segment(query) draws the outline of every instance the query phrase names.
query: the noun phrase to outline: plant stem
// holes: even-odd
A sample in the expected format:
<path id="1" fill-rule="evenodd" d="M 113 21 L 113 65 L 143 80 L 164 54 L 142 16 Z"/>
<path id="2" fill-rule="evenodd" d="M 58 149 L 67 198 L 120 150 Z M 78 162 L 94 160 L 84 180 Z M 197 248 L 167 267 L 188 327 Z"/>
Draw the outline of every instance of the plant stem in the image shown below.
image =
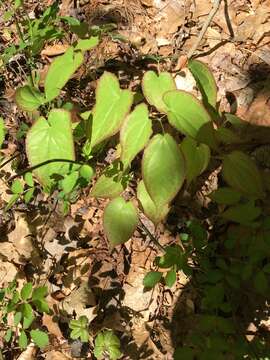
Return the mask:
<path id="1" fill-rule="evenodd" d="M 194 54 L 207 30 L 212 20 L 216 14 L 219 8 L 220 4 L 222 0 L 215 0 L 213 7 L 208 16 L 200 32 L 196 42 L 195 43 L 189 51 L 187 55 L 188 59 L 190 59 Z"/>
<path id="2" fill-rule="evenodd" d="M 11 181 L 18 177 L 23 176 L 25 173 L 34 171 L 35 170 L 40 167 L 47 165 L 51 163 L 58 162 L 63 162 L 73 164 L 81 165 L 81 166 L 85 164 L 74 160 L 62 159 L 51 159 L 46 161 L 45 161 L 36 165 L 27 168 L 15 175 L 10 178 L 9 181 Z"/>
<path id="3" fill-rule="evenodd" d="M 20 156 L 20 153 L 18 153 L 14 155 L 9 159 L 4 162 L 0 165 L 0 169 L 2 169 L 4 167 L 10 162 L 16 158 Z"/>
<path id="4" fill-rule="evenodd" d="M 158 241 L 145 225 L 144 225 L 142 221 L 140 219 L 140 225 L 139 229 L 143 231 L 146 235 L 148 235 L 151 240 L 159 249 L 160 250 L 164 253 L 166 252 L 165 249 Z"/>

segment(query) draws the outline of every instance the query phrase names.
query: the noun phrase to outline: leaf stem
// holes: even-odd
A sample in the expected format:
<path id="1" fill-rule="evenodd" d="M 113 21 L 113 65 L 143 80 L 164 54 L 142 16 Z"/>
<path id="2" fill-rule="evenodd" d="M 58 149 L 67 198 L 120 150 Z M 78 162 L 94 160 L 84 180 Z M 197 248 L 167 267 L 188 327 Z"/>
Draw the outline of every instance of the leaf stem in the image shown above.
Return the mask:
<path id="1" fill-rule="evenodd" d="M 149 230 L 143 223 L 140 219 L 140 225 L 139 229 L 144 232 L 147 236 L 149 236 L 150 239 L 158 248 L 160 250 L 164 253 L 166 252 L 165 248 L 161 245 L 151 232 Z"/>

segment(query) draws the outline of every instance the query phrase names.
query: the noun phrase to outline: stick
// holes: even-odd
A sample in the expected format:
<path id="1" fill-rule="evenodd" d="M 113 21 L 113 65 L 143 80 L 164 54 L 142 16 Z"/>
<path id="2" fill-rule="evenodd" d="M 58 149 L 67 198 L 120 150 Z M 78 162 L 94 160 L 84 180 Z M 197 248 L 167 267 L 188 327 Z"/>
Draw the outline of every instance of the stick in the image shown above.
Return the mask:
<path id="1" fill-rule="evenodd" d="M 190 59 L 194 54 L 206 32 L 212 20 L 216 14 L 219 8 L 220 4 L 222 0 L 215 0 L 213 7 L 208 16 L 203 26 L 197 39 L 197 40 L 193 46 L 189 51 L 187 55 L 188 59 Z"/>

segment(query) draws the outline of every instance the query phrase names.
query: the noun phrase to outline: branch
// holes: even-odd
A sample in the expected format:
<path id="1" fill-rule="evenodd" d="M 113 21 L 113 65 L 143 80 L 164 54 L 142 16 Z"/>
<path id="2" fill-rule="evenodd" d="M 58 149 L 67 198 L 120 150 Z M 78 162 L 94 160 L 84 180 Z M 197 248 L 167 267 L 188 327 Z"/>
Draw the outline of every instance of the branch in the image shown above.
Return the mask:
<path id="1" fill-rule="evenodd" d="M 197 40 L 193 46 L 189 51 L 187 55 L 188 59 L 190 59 L 194 54 L 194 53 L 200 44 L 200 43 L 206 32 L 212 20 L 216 14 L 218 10 L 222 0 L 215 0 L 213 7 L 208 16 L 203 26 L 197 39 Z"/>

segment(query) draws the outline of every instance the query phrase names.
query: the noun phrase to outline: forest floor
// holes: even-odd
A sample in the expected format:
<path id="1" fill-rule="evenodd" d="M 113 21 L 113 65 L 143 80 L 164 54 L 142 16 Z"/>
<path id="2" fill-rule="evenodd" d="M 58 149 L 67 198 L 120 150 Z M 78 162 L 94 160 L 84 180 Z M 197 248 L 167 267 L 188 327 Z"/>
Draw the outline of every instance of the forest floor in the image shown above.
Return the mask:
<path id="1" fill-rule="evenodd" d="M 160 251 L 147 235 L 137 232 L 129 242 L 110 251 L 102 227 L 102 212 L 108 200 L 92 199 L 87 188 L 77 201 L 72 204 L 68 216 L 63 216 L 56 197 L 39 193 L 34 202 L 27 205 L 20 201 L 8 211 L 0 210 L 0 288 L 4 287 L 16 277 L 20 288 L 25 281 L 37 279 L 40 284 L 47 284 L 49 291 L 48 302 L 55 315 L 44 315 L 40 323 L 50 333 L 50 345 L 42 351 L 32 348 L 25 359 L 65 360 L 79 357 L 91 359 L 91 347 L 85 350 L 81 342 L 68 340 L 66 320 L 59 312 L 63 310 L 70 316 L 87 315 L 93 337 L 102 329 L 112 329 L 119 335 L 124 359 L 173 359 L 173 351 L 181 341 L 181 334 L 188 332 L 193 325 L 196 314 L 197 294 L 184 273 L 178 272 L 178 280 L 171 289 L 159 283 L 152 291 L 145 291 L 142 278 L 154 267 L 153 262 Z M 73 16 L 94 25 L 115 23 L 117 36 L 106 35 L 66 87 L 66 97 L 77 103 L 78 109 L 92 106 L 97 77 L 105 70 L 113 72 L 131 89 L 138 84 L 145 70 L 156 68 L 173 73 L 178 88 L 196 94 L 195 82 L 188 69 L 182 65 L 186 55 L 198 39 L 198 35 L 214 3 L 210 0 L 92 0 L 80 1 L 62 0 L 60 7 L 60 16 Z M 252 124 L 270 126 L 270 0 L 227 0 L 222 1 L 201 42 L 193 54 L 207 64 L 214 74 L 218 87 L 218 100 L 222 110 L 231 111 Z M 5 160 L 20 152 L 21 157 L 15 159 L 18 167 L 25 162 L 24 140 L 16 135 L 23 129 L 23 124 L 31 125 L 31 119 L 18 109 L 14 100 L 15 88 L 23 83 L 24 76 L 19 57 L 15 56 L 5 68 L 0 69 L 0 114 L 5 120 L 8 133 L 2 152 Z M 181 218 L 188 218 L 193 210 L 199 216 L 207 207 L 207 196 L 215 187 L 216 177 L 210 173 L 198 191 L 192 206 L 175 201 L 173 210 L 165 223 L 160 225 L 156 231 L 150 221 L 143 219 L 145 226 L 158 238 L 162 247 L 178 243 Z M 63 53 L 72 40 L 70 35 L 59 41 L 44 45 L 37 67 L 45 70 L 55 56 Z M 5 177 L 14 174 L 14 164 L 10 162 L 1 168 L 0 191 L 0 203 L 3 210 L 11 196 Z M 4 21 L 0 19 L 1 49 L 17 41 L 14 22 L 9 24 L 10 31 L 4 30 Z M 39 2 L 29 0 L 24 3 L 30 13 L 38 12 L 52 4 L 50 0 Z M 106 158 L 107 165 L 111 162 L 114 155 L 114 149 L 110 149 Z M 5 354 L 7 359 L 17 358 L 16 349 L 11 350 L 12 355 Z M 134 188 L 129 186 L 130 197 L 134 194 Z"/>

